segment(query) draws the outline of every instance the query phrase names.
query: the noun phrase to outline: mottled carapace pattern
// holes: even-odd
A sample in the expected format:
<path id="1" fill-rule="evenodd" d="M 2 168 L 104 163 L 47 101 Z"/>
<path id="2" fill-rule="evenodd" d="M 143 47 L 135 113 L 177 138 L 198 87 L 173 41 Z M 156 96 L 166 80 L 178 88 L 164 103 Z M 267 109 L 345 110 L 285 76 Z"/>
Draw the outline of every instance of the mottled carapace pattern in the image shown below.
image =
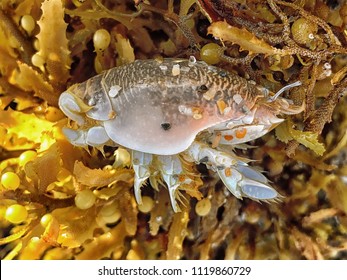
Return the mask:
<path id="1" fill-rule="evenodd" d="M 105 128 L 114 142 L 135 150 L 157 154 L 175 154 L 183 151 L 189 146 L 200 131 L 226 121 L 241 117 L 251 110 L 258 98 L 264 95 L 261 89 L 237 75 L 192 59 L 191 60 L 179 59 L 173 59 L 136 61 L 130 64 L 112 69 L 92 78 L 85 82 L 72 88 L 72 93 L 81 98 L 88 105 L 93 107 L 85 114 L 90 118 L 99 121 L 104 121 Z M 167 148 L 174 145 L 173 149 Z"/>

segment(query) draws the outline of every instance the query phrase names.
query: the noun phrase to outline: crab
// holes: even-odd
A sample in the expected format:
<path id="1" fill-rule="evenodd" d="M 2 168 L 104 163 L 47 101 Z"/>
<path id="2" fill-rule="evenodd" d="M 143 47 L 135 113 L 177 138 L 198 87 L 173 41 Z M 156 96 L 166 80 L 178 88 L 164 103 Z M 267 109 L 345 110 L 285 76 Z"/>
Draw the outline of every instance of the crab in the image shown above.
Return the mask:
<path id="1" fill-rule="evenodd" d="M 276 95 L 271 94 L 268 90 L 235 74 L 190 57 L 189 59 L 138 60 L 126 65 L 113 68 L 82 83 L 73 85 L 60 95 L 59 107 L 70 120 L 70 127 L 64 127 L 63 132 L 72 145 L 84 147 L 91 146 L 101 149 L 106 145 L 123 147 L 131 153 L 134 172 L 134 192 L 137 203 L 142 204 L 141 188 L 147 180 L 159 175 L 167 186 L 174 212 L 181 211 L 177 201 L 180 197 L 179 192 L 183 185 L 188 186 L 193 180 L 185 166 L 203 163 L 209 169 L 216 172 L 227 188 L 234 196 L 240 199 L 244 197 L 259 201 L 271 201 L 279 199 L 281 195 L 271 186 L 267 178 L 259 171 L 249 166 L 247 160 L 236 155 L 233 148 L 238 145 L 261 137 L 283 121 L 279 114 L 296 114 L 302 111 L 302 107 L 294 105 L 288 100 L 279 96 L 282 91 L 301 83 L 295 83 L 285 87 Z"/>

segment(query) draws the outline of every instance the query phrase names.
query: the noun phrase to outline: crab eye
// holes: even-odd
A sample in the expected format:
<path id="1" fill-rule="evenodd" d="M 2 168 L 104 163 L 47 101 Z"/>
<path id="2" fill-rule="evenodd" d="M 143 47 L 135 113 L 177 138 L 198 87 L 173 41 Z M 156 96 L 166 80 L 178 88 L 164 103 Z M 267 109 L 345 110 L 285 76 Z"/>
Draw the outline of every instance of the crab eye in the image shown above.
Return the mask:
<path id="1" fill-rule="evenodd" d="M 218 73 L 220 77 L 224 77 L 223 78 L 228 76 L 227 72 L 223 71 L 221 71 Z"/>
<path id="2" fill-rule="evenodd" d="M 206 85 L 201 85 L 198 89 L 199 94 L 200 93 L 203 93 L 207 91 L 208 89 Z"/>
<path id="3" fill-rule="evenodd" d="M 162 123 L 161 126 L 165 131 L 169 130 L 171 128 L 171 124 L 169 123 Z"/>

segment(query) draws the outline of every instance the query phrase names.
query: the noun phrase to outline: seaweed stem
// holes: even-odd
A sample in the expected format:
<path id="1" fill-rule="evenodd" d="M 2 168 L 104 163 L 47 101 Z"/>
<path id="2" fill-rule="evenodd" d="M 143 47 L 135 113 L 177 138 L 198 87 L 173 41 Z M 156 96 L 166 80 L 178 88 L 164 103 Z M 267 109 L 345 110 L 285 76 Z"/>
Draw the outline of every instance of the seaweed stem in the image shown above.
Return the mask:
<path id="1" fill-rule="evenodd" d="M 304 131 L 308 131 L 320 134 L 323 129 L 325 124 L 331 122 L 332 116 L 333 111 L 336 105 L 345 92 L 347 87 L 347 76 L 338 85 L 333 88 L 320 107 L 316 110 L 313 113 L 305 122 Z M 286 147 L 286 152 L 289 157 L 294 157 L 295 151 L 299 145 L 298 141 L 293 140 L 288 143 L 287 149 Z"/>
<path id="2" fill-rule="evenodd" d="M 138 11 L 129 14 L 115 11 L 111 11 L 106 7 L 98 0 L 95 0 L 95 2 L 99 8 L 107 13 L 113 17 L 115 16 L 126 17 L 133 18 L 139 16 L 142 12 L 143 11 L 141 5 L 136 5 L 136 9 L 137 7 Z"/>
<path id="3" fill-rule="evenodd" d="M 318 66 L 319 62 L 317 62 L 312 65 L 312 67 L 311 78 L 307 89 L 306 96 L 306 107 L 304 113 L 304 118 L 307 119 L 314 110 L 315 108 L 315 95 L 313 94 L 313 90 L 316 83 L 317 71 Z"/>
<path id="4" fill-rule="evenodd" d="M 180 16 L 173 12 L 170 12 L 171 8 L 167 11 L 160 8 L 155 7 L 148 5 L 144 3 L 139 4 L 143 9 L 156 13 L 160 14 L 169 21 L 173 23 L 180 29 L 183 34 L 188 40 L 191 47 L 196 47 L 197 45 L 194 34 L 193 33 L 186 24 L 185 21 L 190 17 L 189 15 L 185 16 Z"/>
<path id="5" fill-rule="evenodd" d="M 9 34 L 13 35 L 14 37 L 19 43 L 23 49 L 22 58 L 25 63 L 29 65 L 32 65 L 31 58 L 35 52 L 33 47 L 31 44 L 19 30 L 17 26 L 13 21 L 4 11 L 0 9 L 0 23 L 2 23 L 3 27 L 8 33 Z"/>
<path id="6" fill-rule="evenodd" d="M 321 18 L 315 17 L 311 15 L 306 11 L 300 7 L 292 3 L 288 3 L 283 1 L 277 0 L 270 0 L 269 3 L 273 1 L 281 5 L 286 6 L 292 8 L 296 10 L 304 17 L 312 20 L 313 17 L 314 19 L 314 20 L 320 27 L 324 29 L 324 31 L 328 34 L 330 42 L 331 43 L 332 42 L 337 45 L 341 47 L 341 43 L 340 42 L 334 34 L 328 24 L 323 20 Z"/>
<path id="7" fill-rule="evenodd" d="M 339 85 L 336 86 L 329 94 L 324 100 L 324 101 L 320 107 L 312 114 L 312 118 L 307 123 L 305 127 L 306 132 L 307 131 L 311 131 L 319 133 L 323 130 L 325 123 L 329 123 L 331 120 L 333 111 L 340 98 L 341 98 L 346 90 L 347 86 L 347 78 L 344 78 Z"/>

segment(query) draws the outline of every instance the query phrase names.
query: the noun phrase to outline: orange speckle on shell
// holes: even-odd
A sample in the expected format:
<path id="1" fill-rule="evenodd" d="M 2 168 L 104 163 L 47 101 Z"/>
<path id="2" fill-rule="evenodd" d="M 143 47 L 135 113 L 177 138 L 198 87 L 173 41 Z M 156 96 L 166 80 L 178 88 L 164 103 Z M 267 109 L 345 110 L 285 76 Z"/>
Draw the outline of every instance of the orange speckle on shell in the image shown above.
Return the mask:
<path id="1" fill-rule="evenodd" d="M 227 177 L 230 177 L 232 174 L 231 168 L 225 168 L 224 172 Z"/>
<path id="2" fill-rule="evenodd" d="M 247 132 L 247 129 L 245 128 L 240 129 L 236 130 L 235 134 L 236 138 L 240 139 L 244 138 Z"/>
<path id="3" fill-rule="evenodd" d="M 217 106 L 219 110 L 220 114 L 224 114 L 224 110 L 227 108 L 227 104 L 222 100 L 221 99 L 217 101 Z"/>
<path id="4" fill-rule="evenodd" d="M 197 107 L 194 107 L 192 108 L 193 118 L 197 120 L 202 118 L 203 110 L 201 108 Z"/>
<path id="5" fill-rule="evenodd" d="M 182 183 L 186 180 L 186 176 L 184 175 L 180 175 L 178 176 L 178 180 L 181 184 Z"/>
<path id="6" fill-rule="evenodd" d="M 113 111 L 110 111 L 109 116 L 108 114 L 109 119 L 114 119 L 116 116 L 117 115 L 115 111 L 111 110 Z"/>
<path id="7" fill-rule="evenodd" d="M 223 136 L 226 141 L 230 141 L 234 139 L 235 138 L 231 135 L 225 135 Z"/>

